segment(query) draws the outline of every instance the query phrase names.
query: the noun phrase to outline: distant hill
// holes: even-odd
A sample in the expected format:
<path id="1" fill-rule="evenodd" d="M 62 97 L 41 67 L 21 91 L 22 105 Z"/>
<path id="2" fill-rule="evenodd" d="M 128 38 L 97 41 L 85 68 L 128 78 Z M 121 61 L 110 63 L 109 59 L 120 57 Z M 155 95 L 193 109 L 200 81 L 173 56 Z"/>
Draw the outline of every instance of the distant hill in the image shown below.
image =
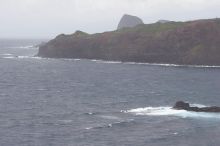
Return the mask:
<path id="1" fill-rule="evenodd" d="M 138 17 L 125 14 L 121 19 L 118 25 L 117 29 L 120 29 L 128 27 L 134 27 L 140 24 L 144 24 L 142 20 L 139 18 Z"/>
<path id="2" fill-rule="evenodd" d="M 158 23 L 167 23 L 171 21 L 168 20 L 159 20 Z"/>
<path id="3" fill-rule="evenodd" d="M 198 20 L 186 22 L 172 22 L 148 24 L 144 24 L 131 28 L 123 28 L 115 31 L 89 35 L 89 34 L 79 31 L 71 35 L 61 35 L 43 45 L 39 49 L 38 56 L 54 58 L 77 58 L 98 59 L 118 61 L 138 62 L 159 63 L 185 64 L 196 65 L 220 65 L 220 19 L 210 19 L 208 20 Z"/>

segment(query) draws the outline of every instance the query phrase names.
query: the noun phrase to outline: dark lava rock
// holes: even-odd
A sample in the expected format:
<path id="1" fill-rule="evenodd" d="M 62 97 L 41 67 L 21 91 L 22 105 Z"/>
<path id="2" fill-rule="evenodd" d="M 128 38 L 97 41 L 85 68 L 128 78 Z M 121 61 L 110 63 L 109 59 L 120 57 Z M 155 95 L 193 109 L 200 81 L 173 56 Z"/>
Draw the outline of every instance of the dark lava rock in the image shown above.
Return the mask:
<path id="1" fill-rule="evenodd" d="M 192 111 L 197 112 L 220 112 L 220 107 L 213 106 L 209 107 L 201 107 L 203 108 L 196 107 L 189 106 L 191 105 L 188 103 L 186 103 L 182 101 L 178 101 L 173 107 L 173 109 L 180 110 Z"/>
<path id="2" fill-rule="evenodd" d="M 176 109 L 180 110 L 184 109 L 185 110 L 189 109 L 190 106 L 189 103 L 186 103 L 182 101 L 178 101 L 178 103 L 177 101 L 173 108 Z"/>
<path id="3" fill-rule="evenodd" d="M 134 27 L 140 24 L 144 24 L 142 20 L 139 18 L 138 17 L 125 14 L 121 19 L 118 25 L 117 29 L 120 29 L 130 27 Z"/>

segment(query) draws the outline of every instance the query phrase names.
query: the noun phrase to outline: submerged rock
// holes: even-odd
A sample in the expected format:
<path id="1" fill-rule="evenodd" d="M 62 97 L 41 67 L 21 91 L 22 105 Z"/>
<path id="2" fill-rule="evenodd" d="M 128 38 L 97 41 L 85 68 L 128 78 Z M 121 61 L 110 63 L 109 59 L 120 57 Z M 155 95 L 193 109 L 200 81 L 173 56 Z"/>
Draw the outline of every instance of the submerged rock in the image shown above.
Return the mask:
<path id="1" fill-rule="evenodd" d="M 216 112 L 220 113 L 220 107 L 215 106 L 207 107 L 201 107 L 203 108 L 198 107 L 190 106 L 190 104 L 182 101 L 178 101 L 173 107 L 173 109 L 180 110 L 192 111 L 197 112 Z"/>

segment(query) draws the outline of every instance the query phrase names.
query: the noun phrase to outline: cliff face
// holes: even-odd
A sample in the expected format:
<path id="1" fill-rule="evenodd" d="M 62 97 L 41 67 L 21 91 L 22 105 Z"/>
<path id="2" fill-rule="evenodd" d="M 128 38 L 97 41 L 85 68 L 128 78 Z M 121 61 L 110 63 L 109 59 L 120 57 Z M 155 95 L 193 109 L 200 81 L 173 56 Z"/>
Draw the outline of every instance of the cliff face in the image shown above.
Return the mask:
<path id="1" fill-rule="evenodd" d="M 143 25 L 139 25 L 133 28 L 126 28 L 111 32 L 107 32 L 103 33 L 90 35 L 79 31 L 71 35 L 60 35 L 39 48 L 38 56 L 56 58 L 77 58 L 98 59 L 109 60 L 126 61 L 137 62 L 160 63 L 185 64 L 198 65 L 220 65 L 220 19 L 212 19 L 210 20 L 201 20 L 186 22 L 176 22 L 158 23 Z"/>
<path id="2" fill-rule="evenodd" d="M 144 24 L 142 20 L 139 18 L 138 17 L 125 14 L 121 19 L 118 25 L 118 28 L 116 29 L 120 29 L 130 27 L 134 27 L 140 24 Z"/>

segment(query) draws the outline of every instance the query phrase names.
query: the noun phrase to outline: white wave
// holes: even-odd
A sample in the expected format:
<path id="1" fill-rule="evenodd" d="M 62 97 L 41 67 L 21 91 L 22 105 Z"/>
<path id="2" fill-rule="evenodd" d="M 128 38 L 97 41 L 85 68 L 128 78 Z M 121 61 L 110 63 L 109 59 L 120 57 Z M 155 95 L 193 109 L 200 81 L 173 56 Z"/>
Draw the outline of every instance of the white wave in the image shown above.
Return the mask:
<path id="1" fill-rule="evenodd" d="M 80 61 L 82 59 L 72 59 L 75 61 Z"/>
<path id="2" fill-rule="evenodd" d="M 68 58 L 60 58 L 61 60 L 68 61 L 81 61 L 81 59 Z M 51 58 L 47 58 L 47 59 L 51 59 Z M 53 59 L 57 59 L 55 58 L 53 58 Z"/>
<path id="3" fill-rule="evenodd" d="M 160 64 L 160 63 L 138 63 L 138 62 L 124 62 L 124 64 L 136 64 L 136 65 L 166 66 L 166 67 L 180 67 L 185 65 L 177 65 L 177 64 Z M 186 66 L 186 65 L 185 66 Z"/>
<path id="4" fill-rule="evenodd" d="M 96 115 L 96 113 L 90 112 L 86 112 L 88 113 L 84 113 L 84 115 Z"/>
<path id="5" fill-rule="evenodd" d="M 107 124 L 103 124 L 89 127 L 86 127 L 85 130 L 98 129 L 107 128 L 111 128 L 115 126 L 121 126 L 119 125 L 129 124 L 135 121 L 133 120 L 135 119 L 126 119 L 128 120 L 123 120 L 111 123 Z"/>
<path id="6" fill-rule="evenodd" d="M 199 104 L 190 104 L 190 106 L 195 107 L 203 108 L 208 106 L 205 105 Z"/>
<path id="7" fill-rule="evenodd" d="M 118 61 L 113 61 L 99 60 L 94 59 L 90 60 L 90 61 L 98 63 L 102 63 L 113 64 L 120 64 L 124 62 Z"/>
<path id="8" fill-rule="evenodd" d="M 143 65 L 158 66 L 173 67 L 185 67 L 200 68 L 220 68 L 220 66 L 216 66 L 202 65 L 185 65 L 173 64 L 159 63 L 145 63 L 131 62 L 124 62 L 124 64 L 132 64 Z"/>
<path id="9" fill-rule="evenodd" d="M 0 55 L 7 56 L 12 56 L 14 54 L 7 53 L 3 53 L 5 54 L 0 54 Z"/>
<path id="10" fill-rule="evenodd" d="M 116 61 L 98 61 L 98 63 L 102 63 L 115 64 L 120 64 L 124 62 Z"/>
<path id="11" fill-rule="evenodd" d="M 95 127 L 87 127 L 84 129 L 89 130 L 90 130 L 94 128 Z"/>
<path id="12" fill-rule="evenodd" d="M 9 49 L 38 49 L 38 47 L 31 45 L 27 45 L 29 46 L 18 46 L 6 47 Z"/>
<path id="13" fill-rule="evenodd" d="M 157 66 L 172 67 L 184 67 L 199 68 L 220 68 L 220 66 L 218 66 L 212 65 L 214 66 L 208 65 L 185 65 L 175 64 L 159 63 L 151 63 L 135 62 L 130 62 L 114 61 L 109 61 L 101 60 L 91 59 L 93 60 L 89 60 L 91 61 L 99 63 L 115 64 L 121 64 L 136 65 L 142 65 Z"/>
<path id="14" fill-rule="evenodd" d="M 31 58 L 35 58 L 37 57 L 29 56 L 16 56 L 16 58 L 22 59 Z"/>
<path id="15" fill-rule="evenodd" d="M 96 61 L 100 61 L 101 60 L 92 59 L 91 61 L 98 62 Z"/>
<path id="16" fill-rule="evenodd" d="M 12 59 L 16 57 L 12 56 L 5 56 L 7 57 L 3 57 L 1 58 L 8 59 Z"/>
<path id="17" fill-rule="evenodd" d="M 9 55 L 1 58 L 8 59 L 43 59 L 41 57 L 29 56 L 11 56 Z"/>
<path id="18" fill-rule="evenodd" d="M 121 112 L 129 113 L 137 115 L 146 116 L 175 116 L 185 118 L 211 118 L 220 119 L 220 114 L 218 113 L 211 113 L 199 112 L 195 112 L 183 110 L 176 110 L 171 108 L 173 107 L 144 107 L 146 108 L 141 108 L 133 109 L 125 111 L 123 111 Z"/>
<path id="19" fill-rule="evenodd" d="M 212 65 L 214 66 L 206 65 L 183 65 L 175 64 L 159 63 L 145 63 L 141 62 L 143 63 L 139 62 L 130 62 L 114 61 L 109 61 L 101 60 L 91 59 L 93 60 L 89 60 L 91 61 L 99 63 L 115 64 L 121 64 L 136 65 L 145 65 L 154 66 L 158 66 L 173 67 L 184 67 L 199 68 L 220 68 L 220 66 L 216 66 Z"/>

